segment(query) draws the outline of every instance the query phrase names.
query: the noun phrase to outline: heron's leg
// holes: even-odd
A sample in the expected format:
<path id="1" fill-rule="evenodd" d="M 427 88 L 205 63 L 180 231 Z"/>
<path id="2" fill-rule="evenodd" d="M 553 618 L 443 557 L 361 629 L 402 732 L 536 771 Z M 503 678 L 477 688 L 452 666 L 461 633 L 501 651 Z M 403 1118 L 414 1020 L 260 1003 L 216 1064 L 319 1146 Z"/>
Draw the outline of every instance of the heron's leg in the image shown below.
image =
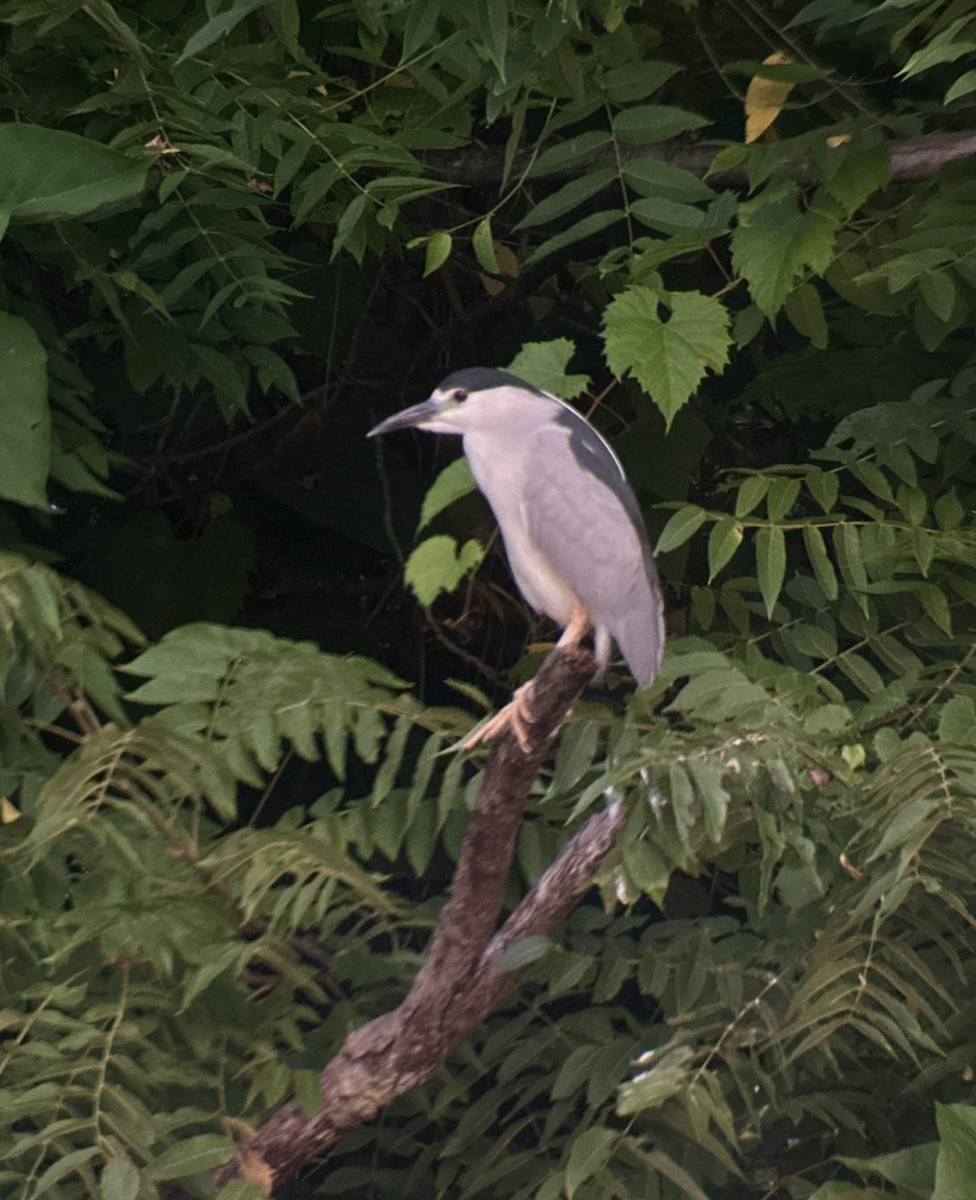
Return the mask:
<path id="1" fill-rule="evenodd" d="M 493 739 L 506 728 L 511 727 L 523 752 L 527 752 L 530 742 L 530 728 L 533 723 L 529 699 L 533 681 L 531 680 L 516 689 L 509 703 L 461 742 L 462 748 L 468 749 Z M 571 614 L 570 620 L 559 639 L 557 646 L 576 647 L 585 635 L 589 626 L 589 618 L 584 606 L 576 604 Z"/>
<path id="2" fill-rule="evenodd" d="M 558 646 L 578 646 L 586 634 L 590 624 L 589 617 L 586 608 L 577 602 L 573 607 L 569 621 L 557 643 Z"/>
<path id="3" fill-rule="evenodd" d="M 510 702 L 460 742 L 461 748 L 468 749 L 493 739 L 510 726 L 513 731 L 523 752 L 527 752 L 530 742 L 530 728 L 532 720 L 527 703 L 527 696 L 532 684 L 531 680 L 516 689 Z"/>

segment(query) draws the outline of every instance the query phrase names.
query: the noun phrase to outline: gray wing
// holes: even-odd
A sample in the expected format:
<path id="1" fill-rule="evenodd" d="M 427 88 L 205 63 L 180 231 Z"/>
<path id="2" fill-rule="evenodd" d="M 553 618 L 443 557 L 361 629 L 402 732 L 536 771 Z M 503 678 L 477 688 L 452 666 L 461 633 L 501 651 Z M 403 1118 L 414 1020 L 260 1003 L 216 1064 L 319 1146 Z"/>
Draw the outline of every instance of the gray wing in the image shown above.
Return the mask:
<path id="1" fill-rule="evenodd" d="M 531 540 L 587 606 L 595 628 L 605 630 L 613 637 L 640 687 L 650 684 L 660 664 L 664 642 L 663 605 L 660 587 L 639 508 L 613 454 L 600 437 L 578 414 L 568 408 L 558 421 L 543 427 L 535 436 L 529 456 L 526 513 Z"/>

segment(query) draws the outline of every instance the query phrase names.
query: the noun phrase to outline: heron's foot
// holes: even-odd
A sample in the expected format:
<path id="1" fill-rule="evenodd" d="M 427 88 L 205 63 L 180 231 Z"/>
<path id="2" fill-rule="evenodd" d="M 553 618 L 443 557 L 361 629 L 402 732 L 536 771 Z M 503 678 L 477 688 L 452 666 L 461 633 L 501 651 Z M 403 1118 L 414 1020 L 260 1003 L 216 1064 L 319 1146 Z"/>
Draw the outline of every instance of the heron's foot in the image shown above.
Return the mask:
<path id="1" fill-rule="evenodd" d="M 505 730 L 511 728 L 523 753 L 528 753 L 531 743 L 531 728 L 534 722 L 528 702 L 532 680 L 516 689 L 510 702 L 460 742 L 461 749 L 469 749 L 494 739 Z"/>

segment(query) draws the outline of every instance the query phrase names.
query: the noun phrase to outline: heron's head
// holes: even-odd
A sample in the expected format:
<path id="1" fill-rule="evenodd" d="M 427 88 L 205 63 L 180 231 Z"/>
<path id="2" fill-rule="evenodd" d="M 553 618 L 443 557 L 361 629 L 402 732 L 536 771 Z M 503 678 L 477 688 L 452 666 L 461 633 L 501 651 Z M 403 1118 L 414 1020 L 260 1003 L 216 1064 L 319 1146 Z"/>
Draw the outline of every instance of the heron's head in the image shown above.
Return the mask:
<path id="1" fill-rule="evenodd" d="M 553 404 L 561 405 L 560 401 L 511 374 L 490 368 L 476 367 L 456 371 L 443 380 L 428 399 L 388 418 L 370 430 L 368 436 L 372 437 L 411 427 L 439 433 L 463 434 L 481 431 L 518 430 L 530 419 L 544 419 Z"/>

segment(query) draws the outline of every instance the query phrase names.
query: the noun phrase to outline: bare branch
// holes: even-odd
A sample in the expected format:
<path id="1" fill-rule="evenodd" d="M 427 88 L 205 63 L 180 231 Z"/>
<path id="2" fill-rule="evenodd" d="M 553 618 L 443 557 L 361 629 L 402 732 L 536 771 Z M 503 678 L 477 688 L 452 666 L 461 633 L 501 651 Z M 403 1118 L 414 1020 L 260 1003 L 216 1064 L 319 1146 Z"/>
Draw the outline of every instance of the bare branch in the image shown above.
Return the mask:
<path id="1" fill-rule="evenodd" d="M 401 1005 L 352 1032 L 322 1074 L 323 1106 L 310 1118 L 295 1104 L 284 1105 L 239 1151 L 234 1160 L 215 1174 L 220 1186 L 236 1176 L 269 1180 L 276 1187 L 354 1128 L 375 1117 L 391 1100 L 435 1075 L 452 1051 L 485 1019 L 517 981 L 518 972 L 498 970 L 506 951 L 530 935 L 550 933 L 586 892 L 625 818 L 617 803 L 595 816 L 577 833 L 496 933 L 519 824 L 533 781 L 570 708 L 594 668 L 591 654 L 578 649 L 558 648 L 548 656 L 524 697 L 531 719 L 528 748 L 521 749 L 513 732 L 506 731 L 494 742 L 477 803 L 467 829 L 449 901 L 443 909 L 421 970 Z"/>

